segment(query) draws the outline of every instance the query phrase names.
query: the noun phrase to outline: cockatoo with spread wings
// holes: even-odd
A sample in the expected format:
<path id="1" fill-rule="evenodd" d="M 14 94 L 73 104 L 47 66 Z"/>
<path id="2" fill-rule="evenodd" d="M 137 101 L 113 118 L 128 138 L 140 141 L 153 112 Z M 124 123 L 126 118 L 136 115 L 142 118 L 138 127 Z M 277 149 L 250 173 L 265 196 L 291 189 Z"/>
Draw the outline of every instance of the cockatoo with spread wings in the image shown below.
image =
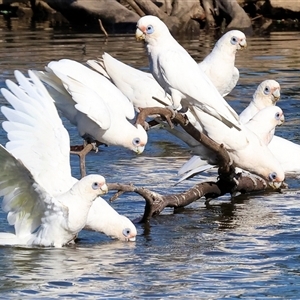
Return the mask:
<path id="1" fill-rule="evenodd" d="M 46 72 L 36 72 L 37 76 L 47 84 L 47 88 L 54 99 L 57 107 L 62 113 L 72 124 L 76 125 L 81 136 L 89 136 L 101 143 L 112 145 L 122 146 L 131 150 L 137 153 L 143 153 L 147 140 L 147 133 L 141 125 L 133 125 L 129 121 L 135 117 L 134 107 L 127 97 L 107 79 L 82 64 L 72 60 L 66 59 L 61 59 L 63 60 L 50 62 L 46 68 Z"/>
<path id="2" fill-rule="evenodd" d="M 74 181 L 69 176 L 70 167 L 65 164 L 59 169 L 60 158 L 57 162 L 56 157 L 49 154 L 54 146 L 48 144 L 59 135 L 63 140 L 68 136 L 65 130 L 61 130 L 61 122 L 52 103 L 47 101 L 35 103 L 31 97 L 13 83 L 7 80 L 7 86 L 14 92 L 12 93 L 5 89 L 1 89 L 3 95 L 15 109 L 2 106 L 1 111 L 10 121 L 3 122 L 2 126 L 8 133 L 8 138 L 12 140 L 6 144 L 6 148 L 0 146 L 0 160 L 2 164 L 0 174 L 1 181 L 0 188 L 0 195 L 4 196 L 1 209 L 8 213 L 8 222 L 15 227 L 15 233 L 0 233 L 0 244 L 52 246 L 61 247 L 74 240 L 77 235 L 85 226 L 89 210 L 96 197 L 107 192 L 107 186 L 103 177 L 99 175 L 90 175 L 79 181 Z M 36 159 L 35 164 L 42 163 L 45 170 L 49 169 L 47 184 L 43 185 L 43 180 L 34 175 L 35 170 L 30 171 L 26 163 L 18 160 L 18 153 L 23 151 L 28 160 Z M 51 175 L 54 169 L 61 181 L 62 186 L 67 185 L 67 188 L 53 190 L 49 188 L 53 179 Z M 69 142 L 65 141 L 54 149 L 53 154 L 58 154 Z M 39 143 L 36 143 L 37 136 L 42 138 L 39 142 L 42 142 L 46 137 L 46 142 L 42 147 L 45 152 L 40 152 Z M 46 132 L 39 132 L 36 123 L 41 123 L 50 131 Z M 52 125 L 47 124 L 44 113 L 37 113 L 41 107 L 45 110 Z M 22 82 L 24 78 L 16 71 L 16 75 Z M 25 79 L 23 87 L 30 84 Z M 19 97 L 25 99 L 26 103 L 20 101 Z M 49 133 L 42 139 L 43 133 Z M 65 173 L 67 178 L 62 177 Z M 38 155 L 33 154 L 38 152 Z"/>
<path id="3" fill-rule="evenodd" d="M 9 141 L 4 148 L 0 148 L 0 160 L 3 165 L 0 172 L 0 193 L 4 197 L 2 205 L 3 210 L 8 213 L 9 224 L 15 226 L 15 233 L 0 233 L 0 244 L 36 245 L 61 247 L 75 239 L 81 229 L 85 228 L 106 233 L 111 236 L 123 240 L 135 240 L 136 228 L 129 219 L 120 215 L 99 196 L 107 192 L 107 188 L 104 177 L 97 175 L 89 175 L 79 181 L 71 175 L 70 160 L 70 142 L 68 133 L 65 129 L 54 105 L 54 101 L 38 78 L 29 70 L 30 79 L 24 77 L 19 71 L 15 71 L 15 76 L 21 86 L 18 86 L 8 79 L 6 82 L 8 89 L 1 89 L 2 94 L 13 107 L 2 106 L 1 110 L 7 119 L 1 125 L 7 133 Z M 98 214 L 98 222 L 95 218 L 96 213 Z"/>

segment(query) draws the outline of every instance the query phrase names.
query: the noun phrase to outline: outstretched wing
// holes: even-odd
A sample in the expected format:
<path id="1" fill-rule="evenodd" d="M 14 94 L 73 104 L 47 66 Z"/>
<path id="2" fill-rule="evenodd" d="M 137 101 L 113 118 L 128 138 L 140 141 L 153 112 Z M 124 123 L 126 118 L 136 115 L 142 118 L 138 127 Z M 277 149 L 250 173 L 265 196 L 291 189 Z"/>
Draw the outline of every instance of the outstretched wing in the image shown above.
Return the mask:
<path id="1" fill-rule="evenodd" d="M 16 236 L 20 238 L 30 235 L 33 232 L 41 225 L 41 219 L 47 210 L 49 205 L 53 208 L 56 204 L 52 197 L 36 182 L 30 172 L 22 163 L 13 156 L 0 144 L 0 196 L 4 196 L 2 203 L 2 207 L 3 211 L 8 213 L 7 219 L 10 225 L 14 225 Z M 56 209 L 64 209 L 61 205 Z"/>
<path id="2" fill-rule="evenodd" d="M 54 61 L 49 63 L 48 65 L 59 78 L 61 73 L 62 74 L 76 80 L 89 88 L 93 90 L 105 101 L 106 105 L 113 107 L 113 111 L 119 111 L 121 115 L 125 116 L 129 119 L 133 119 L 135 115 L 134 109 L 132 104 L 118 88 L 106 78 L 98 73 L 79 63 L 78 62 L 66 59 L 63 59 L 57 62 Z"/>
<path id="3" fill-rule="evenodd" d="M 8 121 L 4 121 L 2 125 L 7 134 L 9 141 L 6 145 L 7 150 L 13 154 L 17 159 L 21 159 L 24 164 L 30 171 L 34 178 L 45 190 L 53 195 L 63 192 L 69 189 L 73 182 L 70 166 L 70 142 L 68 133 L 64 127 L 55 107 L 52 99 L 43 85 L 33 73 L 29 72 L 31 79 L 25 78 L 20 72 L 16 71 L 15 74 L 20 86 L 7 79 L 6 83 L 10 91 L 6 89 L 0 89 L 3 95 L 13 108 L 2 106 L 1 109 Z"/>

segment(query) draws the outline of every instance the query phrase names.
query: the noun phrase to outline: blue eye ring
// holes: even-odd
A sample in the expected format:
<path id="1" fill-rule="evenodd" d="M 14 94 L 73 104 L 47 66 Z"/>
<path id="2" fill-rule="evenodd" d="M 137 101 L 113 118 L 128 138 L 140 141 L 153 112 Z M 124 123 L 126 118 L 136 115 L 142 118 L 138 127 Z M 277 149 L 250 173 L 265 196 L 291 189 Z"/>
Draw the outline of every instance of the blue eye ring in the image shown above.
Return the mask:
<path id="1" fill-rule="evenodd" d="M 267 85 L 267 87 L 265 87 L 264 92 L 264 94 L 268 95 L 270 93 L 270 89 Z"/>
<path id="2" fill-rule="evenodd" d="M 96 190 L 99 189 L 99 183 L 98 182 L 94 182 L 92 185 L 92 189 Z"/>
<path id="3" fill-rule="evenodd" d="M 273 181 L 277 178 L 277 173 L 275 172 L 269 174 L 269 178 L 272 182 Z"/>
<path id="4" fill-rule="evenodd" d="M 140 144 L 140 138 L 137 137 L 132 140 L 132 144 L 135 146 L 139 146 Z"/>
<path id="5" fill-rule="evenodd" d="M 236 45 L 238 41 L 238 39 L 234 36 L 233 36 L 230 41 L 232 45 Z"/>
<path id="6" fill-rule="evenodd" d="M 122 234 L 126 237 L 128 237 L 129 236 L 131 232 L 130 228 L 125 228 L 124 230 L 123 228 Z"/>
<path id="7" fill-rule="evenodd" d="M 148 25 L 146 29 L 147 34 L 152 34 L 154 31 L 154 27 L 152 25 Z"/>

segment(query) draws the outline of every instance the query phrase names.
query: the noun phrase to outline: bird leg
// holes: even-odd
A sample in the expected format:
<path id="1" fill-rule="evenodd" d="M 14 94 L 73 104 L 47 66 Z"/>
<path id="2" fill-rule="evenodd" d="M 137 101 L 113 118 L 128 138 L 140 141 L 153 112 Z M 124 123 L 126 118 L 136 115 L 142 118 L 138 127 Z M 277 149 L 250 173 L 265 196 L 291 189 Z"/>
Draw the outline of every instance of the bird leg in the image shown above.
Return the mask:
<path id="1" fill-rule="evenodd" d="M 91 151 L 95 151 L 97 154 L 98 150 L 98 147 L 101 143 L 93 139 L 89 136 L 88 135 L 84 135 L 83 137 L 84 139 L 84 144 L 79 146 L 71 146 L 70 153 L 71 154 L 75 154 L 79 156 L 80 164 L 80 168 L 81 178 L 85 177 L 86 175 L 86 171 L 85 158 L 87 154 Z"/>
<path id="2" fill-rule="evenodd" d="M 93 150 L 93 145 L 91 144 L 87 144 L 85 147 L 81 146 L 82 148 L 80 151 L 76 150 L 75 151 L 73 150 L 70 151 L 70 154 L 75 154 L 79 156 L 80 165 L 80 169 L 81 177 L 82 178 L 86 176 L 86 171 L 85 158 L 88 153 Z M 76 147 L 78 150 L 78 146 L 74 146 L 70 148 L 73 149 L 71 148 Z"/>

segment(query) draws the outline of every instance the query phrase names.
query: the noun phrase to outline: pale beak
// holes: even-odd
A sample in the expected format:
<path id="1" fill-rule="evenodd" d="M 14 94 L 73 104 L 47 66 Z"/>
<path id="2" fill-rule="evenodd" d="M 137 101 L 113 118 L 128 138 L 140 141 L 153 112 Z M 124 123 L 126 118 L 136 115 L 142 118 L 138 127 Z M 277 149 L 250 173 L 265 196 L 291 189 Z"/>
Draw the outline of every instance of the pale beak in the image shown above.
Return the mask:
<path id="1" fill-rule="evenodd" d="M 135 34 L 136 40 L 138 41 L 145 40 L 145 34 L 137 27 Z"/>
<path id="2" fill-rule="evenodd" d="M 278 126 L 280 126 L 284 123 L 285 119 L 283 113 L 280 118 Z"/>
<path id="3" fill-rule="evenodd" d="M 242 49 L 243 49 L 247 47 L 247 43 L 245 39 L 242 39 L 239 44 L 241 50 Z"/>
<path id="4" fill-rule="evenodd" d="M 144 153 L 143 152 L 145 148 L 145 146 L 140 146 L 136 148 L 135 152 L 138 154 Z"/>
<path id="5" fill-rule="evenodd" d="M 136 240 L 136 236 L 128 238 L 128 241 L 133 242 L 137 241 Z"/>
<path id="6" fill-rule="evenodd" d="M 276 88 L 276 89 L 272 94 L 274 98 L 273 104 L 274 103 L 275 103 L 279 100 L 280 96 L 280 89 Z"/>
<path id="7" fill-rule="evenodd" d="M 100 191 L 101 190 L 103 194 L 107 194 L 108 192 L 108 186 L 105 184 L 104 184 L 100 187 Z"/>
<path id="8" fill-rule="evenodd" d="M 281 185 L 282 187 L 283 182 L 268 182 L 269 186 L 276 190 L 280 189 Z"/>

